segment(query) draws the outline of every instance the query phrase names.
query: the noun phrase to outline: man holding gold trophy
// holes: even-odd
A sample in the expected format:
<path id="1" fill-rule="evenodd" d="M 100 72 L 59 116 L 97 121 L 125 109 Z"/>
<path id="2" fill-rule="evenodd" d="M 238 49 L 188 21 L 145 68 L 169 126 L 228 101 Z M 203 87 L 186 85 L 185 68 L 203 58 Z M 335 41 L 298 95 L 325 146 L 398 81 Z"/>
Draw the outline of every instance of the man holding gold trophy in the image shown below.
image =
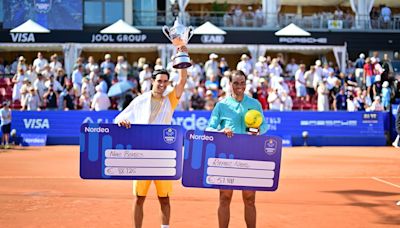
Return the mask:
<path id="1" fill-rule="evenodd" d="M 185 46 L 193 34 L 192 27 L 186 27 L 179 23 L 177 18 L 172 28 L 163 27 L 164 33 L 177 49 L 177 53 L 173 58 L 173 67 L 179 70 L 179 79 L 177 84 L 173 90 L 167 95 L 163 95 L 169 83 L 169 73 L 165 70 L 157 70 L 152 73 L 152 90 L 139 96 L 132 101 L 127 108 L 120 113 L 114 120 L 120 126 L 130 128 L 132 124 L 171 124 L 173 113 L 184 90 L 187 78 L 187 72 L 186 68 L 190 67 L 191 63 L 186 46 Z M 136 196 L 136 200 L 133 208 L 134 226 L 138 228 L 142 227 L 143 217 L 143 207 L 146 196 L 152 180 L 136 180 L 133 185 L 133 192 Z M 158 197 L 161 207 L 162 216 L 161 217 L 162 223 L 161 228 L 168 228 L 170 219 L 170 203 L 169 199 L 172 189 L 172 181 L 166 180 L 154 180 Z"/>
<path id="2" fill-rule="evenodd" d="M 262 114 L 262 107 L 258 100 L 249 97 L 244 94 L 246 85 L 246 75 L 241 71 L 233 71 L 230 77 L 230 84 L 232 95 L 224 99 L 217 103 L 211 115 L 207 131 L 222 131 L 228 138 L 232 138 L 234 134 L 242 134 L 261 135 L 267 132 L 267 125 Z M 230 204 L 233 194 L 233 190 L 220 189 L 218 214 L 219 228 L 228 228 L 230 217 Z M 256 228 L 255 191 L 243 190 L 242 194 L 245 210 L 245 220 L 248 228 Z"/>

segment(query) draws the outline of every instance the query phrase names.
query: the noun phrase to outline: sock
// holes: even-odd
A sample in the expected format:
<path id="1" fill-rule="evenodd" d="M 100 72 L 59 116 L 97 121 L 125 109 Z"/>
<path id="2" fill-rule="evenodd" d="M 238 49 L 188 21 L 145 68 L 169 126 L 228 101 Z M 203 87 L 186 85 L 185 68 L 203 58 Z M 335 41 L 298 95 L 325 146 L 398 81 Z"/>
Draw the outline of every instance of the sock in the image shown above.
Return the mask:
<path id="1" fill-rule="evenodd" d="M 161 228 L 169 228 L 169 225 L 161 225 Z"/>

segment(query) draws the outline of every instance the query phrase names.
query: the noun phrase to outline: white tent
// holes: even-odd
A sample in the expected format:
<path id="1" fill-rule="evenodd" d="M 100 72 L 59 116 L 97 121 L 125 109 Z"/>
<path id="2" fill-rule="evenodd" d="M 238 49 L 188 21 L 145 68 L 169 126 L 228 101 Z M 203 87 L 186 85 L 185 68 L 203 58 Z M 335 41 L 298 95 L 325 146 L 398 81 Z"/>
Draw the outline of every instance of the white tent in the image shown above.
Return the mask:
<path id="1" fill-rule="evenodd" d="M 11 30 L 10 31 L 10 32 L 15 33 L 48 33 L 51 31 L 46 28 L 35 22 L 30 19 L 29 20 L 25 22 L 17 27 Z"/>
<path id="2" fill-rule="evenodd" d="M 312 35 L 308 32 L 304 30 L 296 25 L 292 23 L 290 24 L 276 32 L 275 33 L 276 36 L 310 36 Z"/>
<path id="3" fill-rule="evenodd" d="M 199 35 L 225 35 L 226 33 L 225 31 L 219 28 L 210 22 L 208 21 L 198 27 L 194 30 L 194 34 Z"/>
<path id="4" fill-rule="evenodd" d="M 101 30 L 100 33 L 105 34 L 140 34 L 141 32 L 141 31 L 134 27 L 130 25 L 121 19 L 111 25 Z"/>

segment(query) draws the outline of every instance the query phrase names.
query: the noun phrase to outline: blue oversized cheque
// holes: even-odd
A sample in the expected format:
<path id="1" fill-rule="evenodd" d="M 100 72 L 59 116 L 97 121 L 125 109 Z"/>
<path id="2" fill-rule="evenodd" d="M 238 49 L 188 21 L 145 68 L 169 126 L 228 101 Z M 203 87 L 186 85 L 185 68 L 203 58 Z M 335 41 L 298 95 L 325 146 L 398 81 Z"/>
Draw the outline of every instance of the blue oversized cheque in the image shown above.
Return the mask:
<path id="1" fill-rule="evenodd" d="M 280 169 L 282 142 L 281 138 L 273 136 L 255 136 L 240 134 L 234 134 L 232 138 L 228 138 L 225 134 L 217 132 L 194 131 L 192 130 L 186 132 L 184 143 L 184 162 L 182 182 L 184 186 L 190 187 L 228 189 L 266 191 L 275 191 L 278 187 Z"/>
<path id="2" fill-rule="evenodd" d="M 183 130 L 181 126 L 169 125 L 133 125 L 128 129 L 119 126 L 115 124 L 86 124 L 81 125 L 80 134 L 80 176 L 84 179 L 104 179 L 149 180 L 176 180 L 180 178 L 182 174 L 182 158 Z"/>

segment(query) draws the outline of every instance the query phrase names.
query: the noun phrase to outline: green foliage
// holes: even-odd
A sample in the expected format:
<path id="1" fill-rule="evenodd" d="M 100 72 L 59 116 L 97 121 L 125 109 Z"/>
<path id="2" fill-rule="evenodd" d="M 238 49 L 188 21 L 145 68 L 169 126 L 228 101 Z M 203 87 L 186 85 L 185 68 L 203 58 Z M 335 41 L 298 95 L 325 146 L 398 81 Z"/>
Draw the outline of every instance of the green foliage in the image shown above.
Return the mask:
<path id="1" fill-rule="evenodd" d="M 226 0 L 224 3 L 218 3 L 217 0 L 216 0 L 212 3 L 212 7 L 211 10 L 217 12 L 225 12 L 227 11 L 229 6 Z"/>

